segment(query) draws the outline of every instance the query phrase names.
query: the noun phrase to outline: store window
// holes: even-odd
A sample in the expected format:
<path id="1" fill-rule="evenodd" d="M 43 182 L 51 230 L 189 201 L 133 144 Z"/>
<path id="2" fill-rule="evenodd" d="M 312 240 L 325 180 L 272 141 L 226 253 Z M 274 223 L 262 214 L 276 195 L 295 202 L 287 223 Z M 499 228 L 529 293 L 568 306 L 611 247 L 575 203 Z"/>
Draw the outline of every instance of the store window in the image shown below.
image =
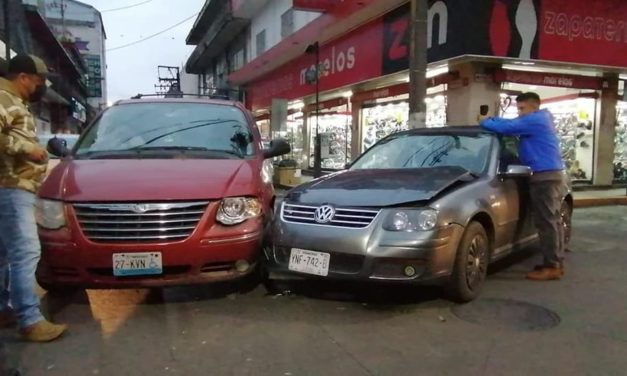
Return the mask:
<path id="1" fill-rule="evenodd" d="M 287 140 L 290 145 L 291 149 L 290 153 L 277 158 L 277 160 L 294 160 L 299 167 L 304 163 L 304 136 L 303 132 L 304 120 L 304 115 L 301 111 L 293 113 L 289 113 L 287 117 L 286 130 L 278 132 L 273 132 L 272 139 L 281 138 Z"/>
<path id="2" fill-rule="evenodd" d="M 323 169 L 338 170 L 345 168 L 346 164 L 351 161 L 352 117 L 349 106 L 344 105 L 321 112 L 318 118 L 314 114 L 308 118 L 309 129 L 311 130 L 309 140 L 309 148 L 310 152 L 309 161 L 309 167 L 314 168 L 314 159 L 316 128 L 316 124 L 318 124 L 321 143 L 321 165 Z"/>
<path id="3" fill-rule="evenodd" d="M 294 31 L 294 11 L 293 9 L 289 9 L 281 15 L 281 35 L 282 39 L 289 37 Z"/>
<path id="4" fill-rule="evenodd" d="M 408 102 L 401 102 L 397 103 L 392 103 L 376 105 L 371 107 L 365 107 L 362 111 L 363 126 L 362 131 L 362 150 L 364 152 L 374 145 L 375 143 L 393 133 L 399 132 L 408 129 L 409 110 L 409 106 Z"/>
<path id="5" fill-rule="evenodd" d="M 617 117 L 615 141 L 614 164 L 614 180 L 619 183 L 627 183 L 627 102 L 623 101 L 619 101 L 617 107 Z"/>
<path id="6" fill-rule="evenodd" d="M 596 100 L 591 98 L 578 98 L 569 100 L 554 102 L 543 105 L 542 107 L 547 109 L 553 114 L 555 121 L 556 129 L 559 135 L 563 158 L 572 180 L 588 181 L 592 180 L 594 155 L 594 129 L 596 106 Z"/>
<path id="7" fill-rule="evenodd" d="M 393 133 L 406 130 L 408 129 L 409 112 L 409 103 L 404 100 L 399 102 L 393 102 L 377 104 L 365 105 L 362 111 L 362 152 L 367 150 L 377 142 L 382 139 Z M 446 125 L 447 119 L 446 115 L 447 99 L 445 95 L 440 94 L 427 97 L 426 101 L 427 107 L 426 119 L 427 127 L 442 127 Z M 407 96 L 400 96 L 403 98 Z"/>

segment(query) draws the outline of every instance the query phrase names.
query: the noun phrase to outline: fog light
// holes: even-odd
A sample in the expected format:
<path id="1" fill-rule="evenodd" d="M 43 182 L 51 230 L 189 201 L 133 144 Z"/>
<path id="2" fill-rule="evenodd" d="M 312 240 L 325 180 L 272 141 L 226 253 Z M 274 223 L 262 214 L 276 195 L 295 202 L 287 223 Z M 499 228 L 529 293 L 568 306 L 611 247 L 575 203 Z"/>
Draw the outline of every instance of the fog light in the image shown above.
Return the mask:
<path id="1" fill-rule="evenodd" d="M 243 273 L 247 272 L 250 268 L 250 264 L 248 261 L 244 260 L 238 260 L 235 264 L 235 268 L 239 273 Z"/>
<path id="2" fill-rule="evenodd" d="M 407 266 L 404 268 L 404 272 L 405 276 L 410 277 L 412 277 L 416 275 L 416 271 L 414 267 L 412 266 Z"/>

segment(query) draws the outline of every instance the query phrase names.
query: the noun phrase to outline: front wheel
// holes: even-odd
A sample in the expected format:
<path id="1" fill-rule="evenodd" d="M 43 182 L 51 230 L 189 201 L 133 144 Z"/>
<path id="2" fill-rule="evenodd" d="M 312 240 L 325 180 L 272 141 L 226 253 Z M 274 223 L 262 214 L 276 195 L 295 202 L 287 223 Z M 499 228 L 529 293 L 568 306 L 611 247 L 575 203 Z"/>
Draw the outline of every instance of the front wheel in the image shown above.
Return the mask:
<path id="1" fill-rule="evenodd" d="M 489 260 L 490 248 L 490 243 L 486 232 L 483 226 L 477 222 L 471 222 L 467 228 L 460 242 L 457 252 L 452 274 L 449 280 L 445 286 L 446 293 L 449 299 L 456 302 L 463 303 L 471 301 L 478 297 L 486 279 Z"/>

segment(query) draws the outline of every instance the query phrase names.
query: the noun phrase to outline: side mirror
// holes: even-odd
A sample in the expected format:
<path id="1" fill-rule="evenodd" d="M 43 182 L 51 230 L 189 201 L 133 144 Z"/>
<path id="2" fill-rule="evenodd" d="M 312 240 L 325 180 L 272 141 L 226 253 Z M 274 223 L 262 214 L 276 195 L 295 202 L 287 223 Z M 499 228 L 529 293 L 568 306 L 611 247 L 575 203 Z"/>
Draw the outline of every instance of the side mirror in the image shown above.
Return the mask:
<path id="1" fill-rule="evenodd" d="M 277 139 L 270 142 L 270 146 L 263 150 L 264 159 L 268 159 L 287 154 L 291 151 L 291 147 L 287 141 L 283 139 Z"/>
<path id="2" fill-rule="evenodd" d="M 501 175 L 505 177 L 515 178 L 518 177 L 530 177 L 532 174 L 532 170 L 529 166 L 517 165 L 509 165 L 506 172 L 502 173 Z"/>
<path id="3" fill-rule="evenodd" d="M 47 148 L 48 152 L 57 157 L 62 158 L 68 155 L 70 151 L 67 147 L 67 141 L 64 139 L 55 137 L 50 139 L 47 144 Z"/>

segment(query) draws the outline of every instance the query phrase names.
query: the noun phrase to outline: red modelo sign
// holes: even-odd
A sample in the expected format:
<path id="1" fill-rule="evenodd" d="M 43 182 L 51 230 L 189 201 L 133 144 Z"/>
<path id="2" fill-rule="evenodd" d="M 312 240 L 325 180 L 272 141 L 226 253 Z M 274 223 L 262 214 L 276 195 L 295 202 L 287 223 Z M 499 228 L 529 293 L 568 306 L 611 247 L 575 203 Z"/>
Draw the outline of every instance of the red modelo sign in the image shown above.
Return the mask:
<path id="1" fill-rule="evenodd" d="M 381 75 L 381 65 L 375 62 L 381 62 L 381 48 L 373 48 L 373 41 L 382 39 L 381 21 L 377 20 L 366 25 L 326 45 L 320 46 L 319 67 L 320 80 L 319 85 L 320 91 L 326 91 L 377 77 Z M 304 54 L 304 55 L 270 73 L 262 79 L 250 84 L 248 92 L 248 103 L 254 110 L 269 107 L 272 98 L 295 99 L 310 95 L 315 93 L 315 85 L 307 83 L 306 75 L 309 70 L 315 70 L 316 65 L 315 54 Z"/>

